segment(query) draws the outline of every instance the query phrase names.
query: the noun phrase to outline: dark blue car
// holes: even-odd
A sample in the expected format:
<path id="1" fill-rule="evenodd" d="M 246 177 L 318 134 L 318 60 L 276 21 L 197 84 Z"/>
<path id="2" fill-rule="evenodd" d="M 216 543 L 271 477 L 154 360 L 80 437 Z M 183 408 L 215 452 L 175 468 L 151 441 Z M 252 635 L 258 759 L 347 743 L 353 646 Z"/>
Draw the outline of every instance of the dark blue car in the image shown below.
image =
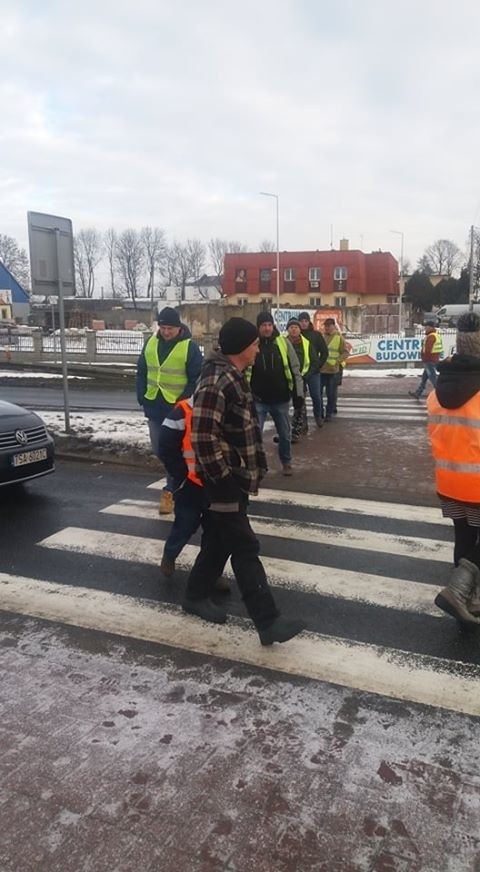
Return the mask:
<path id="1" fill-rule="evenodd" d="M 22 482 L 51 473 L 55 470 L 54 443 L 41 418 L 35 413 L 14 404 L 0 400 L 0 487 L 14 483 Z"/>

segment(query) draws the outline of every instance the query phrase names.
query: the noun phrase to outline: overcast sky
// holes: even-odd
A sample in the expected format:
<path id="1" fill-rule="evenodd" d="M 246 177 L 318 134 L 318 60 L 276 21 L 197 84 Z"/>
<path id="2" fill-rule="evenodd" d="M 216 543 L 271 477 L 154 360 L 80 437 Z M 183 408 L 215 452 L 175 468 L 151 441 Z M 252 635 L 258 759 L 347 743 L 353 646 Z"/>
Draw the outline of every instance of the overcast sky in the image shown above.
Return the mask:
<path id="1" fill-rule="evenodd" d="M 260 190 L 279 193 L 281 249 L 329 249 L 332 225 L 335 248 L 341 235 L 349 238 L 351 248 L 391 250 L 398 258 L 401 238 L 389 232 L 397 229 L 405 234 L 405 257 L 415 263 L 427 245 L 442 236 L 465 246 L 470 224 L 480 222 L 480 4 L 475 0 L 252 0 L 83 0 L 75 2 L 0 0 L 2 44 L 0 59 L 0 230 L 27 246 L 26 213 L 28 209 L 70 216 L 76 229 L 160 225 L 173 238 L 217 236 L 242 241 L 255 250 L 263 238 L 275 239 L 275 201 L 259 196 Z"/>

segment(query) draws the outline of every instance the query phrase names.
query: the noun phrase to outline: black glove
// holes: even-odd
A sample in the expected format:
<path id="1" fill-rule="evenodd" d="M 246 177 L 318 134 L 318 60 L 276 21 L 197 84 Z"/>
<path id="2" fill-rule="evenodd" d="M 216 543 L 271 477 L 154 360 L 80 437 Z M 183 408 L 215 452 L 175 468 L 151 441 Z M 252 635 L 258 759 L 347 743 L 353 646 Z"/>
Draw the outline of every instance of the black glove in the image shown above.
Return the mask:
<path id="1" fill-rule="evenodd" d="M 293 399 L 293 406 L 294 410 L 298 411 L 302 409 L 304 405 L 304 398 L 301 396 L 295 396 Z"/>

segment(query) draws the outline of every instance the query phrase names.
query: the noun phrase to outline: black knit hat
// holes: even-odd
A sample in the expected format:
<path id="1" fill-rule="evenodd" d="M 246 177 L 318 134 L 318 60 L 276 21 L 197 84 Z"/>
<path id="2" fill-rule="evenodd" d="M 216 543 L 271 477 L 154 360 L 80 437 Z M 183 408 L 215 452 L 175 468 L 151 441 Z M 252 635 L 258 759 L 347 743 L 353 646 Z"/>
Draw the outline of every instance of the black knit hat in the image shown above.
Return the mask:
<path id="1" fill-rule="evenodd" d="M 258 327 L 265 323 L 270 323 L 274 324 L 274 320 L 272 315 L 269 311 L 264 311 L 259 313 L 256 320 L 257 326 Z"/>
<path id="2" fill-rule="evenodd" d="M 294 325 L 300 327 L 300 324 L 299 319 L 293 317 L 291 318 L 290 318 L 286 325 L 287 329 L 291 326 Z"/>
<path id="3" fill-rule="evenodd" d="M 308 312 L 301 312 L 298 317 L 298 319 L 299 321 L 304 320 L 310 321 L 311 320 L 309 315 Z"/>
<path id="4" fill-rule="evenodd" d="M 159 313 L 157 319 L 157 323 L 161 326 L 165 326 L 180 327 L 181 323 L 180 318 L 177 311 L 170 307 L 164 307 Z"/>
<path id="5" fill-rule="evenodd" d="M 239 354 L 257 339 L 257 328 L 250 322 L 240 317 L 232 317 L 223 325 L 219 332 L 219 342 L 222 353 L 229 355 Z"/>
<path id="6" fill-rule="evenodd" d="M 474 312 L 467 311 L 458 317 L 457 328 L 456 347 L 457 353 L 476 357 L 480 357 L 480 317 Z"/>

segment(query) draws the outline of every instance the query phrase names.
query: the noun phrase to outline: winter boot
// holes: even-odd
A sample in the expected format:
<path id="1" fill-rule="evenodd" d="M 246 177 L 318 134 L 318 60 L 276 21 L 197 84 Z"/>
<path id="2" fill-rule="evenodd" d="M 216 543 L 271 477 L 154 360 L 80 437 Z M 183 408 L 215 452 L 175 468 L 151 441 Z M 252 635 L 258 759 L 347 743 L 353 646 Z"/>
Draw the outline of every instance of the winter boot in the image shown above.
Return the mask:
<path id="1" fill-rule="evenodd" d="M 276 642 L 283 643 L 293 638 L 306 629 L 306 624 L 302 621 L 289 619 L 279 615 L 267 629 L 257 629 L 262 646 L 269 646 Z"/>
<path id="2" fill-rule="evenodd" d="M 467 604 L 474 591 L 479 570 L 474 564 L 467 560 L 462 558 L 458 566 L 454 568 L 447 586 L 436 596 L 434 603 L 441 609 L 456 619 L 461 623 L 470 625 L 474 624 L 480 626 L 480 618 L 470 612 Z"/>
<path id="3" fill-rule="evenodd" d="M 168 578 L 174 574 L 175 570 L 175 560 L 169 557 L 164 554 L 161 561 L 160 568 L 163 575 Z"/>
<path id="4" fill-rule="evenodd" d="M 163 490 L 160 498 L 159 505 L 159 515 L 167 514 L 171 514 L 174 508 L 173 495 L 169 490 Z"/>
<path id="5" fill-rule="evenodd" d="M 471 597 L 468 603 L 468 608 L 471 614 L 477 617 L 480 617 L 480 570 L 477 566 L 476 569 L 475 586 L 472 592 Z"/>

